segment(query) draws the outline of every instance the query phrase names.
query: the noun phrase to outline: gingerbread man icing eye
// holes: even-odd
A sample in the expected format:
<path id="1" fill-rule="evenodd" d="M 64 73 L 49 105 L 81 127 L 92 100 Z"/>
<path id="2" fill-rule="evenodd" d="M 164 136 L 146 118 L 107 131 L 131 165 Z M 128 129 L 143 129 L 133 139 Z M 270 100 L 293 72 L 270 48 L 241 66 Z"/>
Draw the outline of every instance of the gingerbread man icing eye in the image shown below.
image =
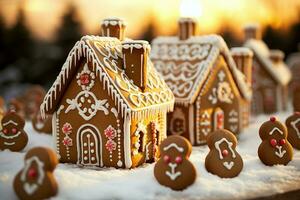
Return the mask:
<path id="1" fill-rule="evenodd" d="M 12 128 L 12 133 L 15 134 L 17 133 L 17 129 L 16 128 Z"/>
<path id="2" fill-rule="evenodd" d="M 163 157 L 164 162 L 168 164 L 171 160 L 170 156 L 166 155 Z"/>
<path id="3" fill-rule="evenodd" d="M 279 142 L 280 145 L 282 146 L 286 144 L 286 140 L 285 139 L 281 139 Z"/>
<path id="4" fill-rule="evenodd" d="M 8 133 L 8 129 L 4 128 L 6 129 L 3 129 L 3 133 L 6 134 Z"/>
<path id="5" fill-rule="evenodd" d="M 175 162 L 178 164 L 182 163 L 182 157 L 181 156 L 177 156 L 175 159 Z"/>
<path id="6" fill-rule="evenodd" d="M 273 138 L 271 139 L 270 140 L 270 144 L 273 148 L 277 146 L 277 140 Z"/>

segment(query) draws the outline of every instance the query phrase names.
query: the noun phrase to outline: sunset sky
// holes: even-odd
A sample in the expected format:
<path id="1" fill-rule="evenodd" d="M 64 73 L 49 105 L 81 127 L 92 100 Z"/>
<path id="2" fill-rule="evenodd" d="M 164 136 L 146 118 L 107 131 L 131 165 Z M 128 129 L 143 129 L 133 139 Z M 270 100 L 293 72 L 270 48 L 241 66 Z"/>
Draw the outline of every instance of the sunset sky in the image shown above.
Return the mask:
<path id="1" fill-rule="evenodd" d="M 85 33 L 90 34 L 97 32 L 99 28 L 101 20 L 106 17 L 114 16 L 122 18 L 127 22 L 128 27 L 126 31 L 127 36 L 132 37 L 137 37 L 145 28 L 151 20 L 156 29 L 156 35 L 165 35 L 174 33 L 177 27 L 177 19 L 181 16 L 187 16 L 196 17 L 199 23 L 199 33 L 213 33 L 218 32 L 224 26 L 232 28 L 238 35 L 243 25 L 250 22 L 258 22 L 264 26 L 269 24 L 276 28 L 281 28 L 285 29 L 292 23 L 299 20 L 300 0 L 202 0 L 0 0 L 0 13 L 4 16 L 7 26 L 11 26 L 15 21 L 19 5 L 23 7 L 25 11 L 27 24 L 36 36 L 43 39 L 50 39 L 57 27 L 59 26 L 61 17 L 65 13 L 70 2 L 78 9 L 77 17 L 82 22 Z"/>

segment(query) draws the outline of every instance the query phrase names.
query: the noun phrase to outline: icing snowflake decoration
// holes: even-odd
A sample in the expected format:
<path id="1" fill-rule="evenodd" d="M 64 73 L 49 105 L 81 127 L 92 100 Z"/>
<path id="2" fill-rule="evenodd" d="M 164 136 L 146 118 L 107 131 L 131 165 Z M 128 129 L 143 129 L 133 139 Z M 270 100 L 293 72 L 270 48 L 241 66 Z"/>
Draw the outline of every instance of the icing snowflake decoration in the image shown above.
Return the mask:
<path id="1" fill-rule="evenodd" d="M 68 135 L 72 132 L 72 128 L 71 124 L 67 122 L 67 123 L 64 124 L 62 128 L 62 132 L 67 135 Z"/>
<path id="2" fill-rule="evenodd" d="M 86 64 L 85 63 L 83 70 L 79 73 L 78 73 L 76 77 L 77 79 L 77 83 L 82 89 L 83 90 L 89 91 L 94 85 L 95 81 L 94 82 L 95 76 L 94 72 L 92 72 L 88 69 L 88 65 Z"/>
<path id="3" fill-rule="evenodd" d="M 66 136 L 65 138 L 64 136 L 63 143 L 65 146 L 72 146 L 73 145 L 72 140 L 69 136 Z"/>
<path id="4" fill-rule="evenodd" d="M 105 146 L 106 148 L 110 153 L 111 154 L 115 149 L 116 151 L 117 146 L 116 141 L 115 143 L 114 139 L 117 135 L 117 132 L 115 128 L 110 125 L 104 130 L 104 133 L 105 135 L 108 139 L 108 141 L 107 141 Z"/>
<path id="5" fill-rule="evenodd" d="M 112 151 L 116 150 L 116 145 L 117 147 L 116 142 L 112 141 L 114 140 L 109 139 L 106 144 L 105 146 L 107 150 L 111 153 L 112 153 Z"/>
<path id="6" fill-rule="evenodd" d="M 117 134 L 116 135 L 116 131 L 110 124 L 104 131 L 105 136 L 109 139 L 114 139 L 115 138 Z"/>

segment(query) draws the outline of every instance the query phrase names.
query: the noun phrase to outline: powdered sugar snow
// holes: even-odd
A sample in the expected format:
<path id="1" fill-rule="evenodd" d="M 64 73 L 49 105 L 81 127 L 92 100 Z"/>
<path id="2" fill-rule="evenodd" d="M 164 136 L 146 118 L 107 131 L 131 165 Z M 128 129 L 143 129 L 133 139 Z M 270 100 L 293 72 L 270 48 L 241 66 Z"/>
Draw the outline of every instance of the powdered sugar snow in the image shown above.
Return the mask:
<path id="1" fill-rule="evenodd" d="M 198 174 L 198 178 L 194 184 L 182 192 L 176 192 L 158 184 L 154 177 L 153 172 L 154 164 L 147 164 L 139 168 L 130 170 L 102 169 L 89 169 L 67 164 L 59 164 L 55 171 L 55 176 L 59 185 L 59 193 L 54 199 L 142 199 L 235 199 L 261 197 L 293 190 L 300 189 L 300 151 L 294 150 L 294 159 L 286 166 L 280 166 L 268 167 L 262 164 L 257 156 L 257 150 L 261 140 L 259 139 L 258 130 L 262 122 L 268 120 L 269 116 L 260 116 L 252 120 L 253 124 L 240 136 L 237 150 L 241 155 L 244 161 L 244 169 L 238 177 L 231 179 L 222 179 L 207 172 L 204 165 L 204 161 L 208 151 L 208 146 L 194 147 L 190 160 L 195 164 Z M 29 143 L 24 151 L 20 153 L 7 151 L 0 152 L 0 199 L 17 199 L 12 187 L 13 177 L 24 166 L 23 159 L 26 151 L 31 148 L 37 146 L 52 146 L 52 137 L 48 135 L 36 133 L 32 128 L 31 123 L 27 123 L 25 129 L 29 135 Z M 289 113 L 282 113 L 277 116 L 280 121 L 284 122 Z"/>

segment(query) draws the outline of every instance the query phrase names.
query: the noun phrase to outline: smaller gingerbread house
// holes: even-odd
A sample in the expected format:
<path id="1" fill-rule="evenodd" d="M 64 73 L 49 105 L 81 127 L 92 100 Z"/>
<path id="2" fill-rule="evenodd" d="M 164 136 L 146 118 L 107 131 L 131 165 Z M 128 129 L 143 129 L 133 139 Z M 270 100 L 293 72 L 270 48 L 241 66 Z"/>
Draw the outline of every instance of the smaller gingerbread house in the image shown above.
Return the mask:
<path id="1" fill-rule="evenodd" d="M 283 60 L 284 56 L 283 52 L 279 50 L 270 50 L 261 38 L 261 32 L 259 26 L 255 24 L 251 24 L 246 26 L 244 30 L 245 32 L 245 41 L 244 46 L 252 50 L 254 54 L 253 60 L 252 75 L 252 86 L 253 90 L 252 109 L 253 114 L 269 113 L 278 112 L 286 110 L 288 101 L 288 85 L 291 79 L 291 73 L 289 69 Z"/>
<path id="2" fill-rule="evenodd" d="M 125 24 L 122 20 L 111 18 L 103 21 L 102 26 L 102 37 L 96 36 L 84 36 L 75 45 L 71 51 L 56 80 L 48 92 L 41 106 L 41 115 L 53 114 L 53 128 L 56 151 L 61 162 L 100 167 L 132 168 L 147 162 L 153 162 L 157 154 L 157 147 L 166 136 L 166 122 L 167 112 L 173 110 L 174 96 L 162 78 L 158 75 L 149 58 L 150 47 L 149 42 L 124 39 Z"/>
<path id="3" fill-rule="evenodd" d="M 292 53 L 292 54 L 288 56 L 287 60 L 287 64 L 289 67 L 292 73 L 292 79 L 290 83 L 290 94 L 294 95 L 293 94 L 293 93 L 296 88 L 300 88 L 300 42 L 298 45 L 298 52 Z"/>
<path id="4" fill-rule="evenodd" d="M 207 136 L 214 130 L 224 128 L 238 134 L 246 127 L 248 126 L 250 113 L 251 87 L 251 65 L 252 53 L 249 49 L 243 48 L 235 48 L 231 53 L 221 36 L 216 35 L 196 36 L 195 33 L 196 24 L 195 20 L 188 18 L 183 18 L 179 20 L 179 32 L 178 36 L 168 37 L 159 37 L 153 40 L 152 47 L 151 58 L 156 68 L 160 73 L 174 94 L 175 98 L 175 108 L 173 113 L 168 114 L 168 134 L 172 134 L 181 135 L 189 139 L 193 145 L 205 144 Z"/>

